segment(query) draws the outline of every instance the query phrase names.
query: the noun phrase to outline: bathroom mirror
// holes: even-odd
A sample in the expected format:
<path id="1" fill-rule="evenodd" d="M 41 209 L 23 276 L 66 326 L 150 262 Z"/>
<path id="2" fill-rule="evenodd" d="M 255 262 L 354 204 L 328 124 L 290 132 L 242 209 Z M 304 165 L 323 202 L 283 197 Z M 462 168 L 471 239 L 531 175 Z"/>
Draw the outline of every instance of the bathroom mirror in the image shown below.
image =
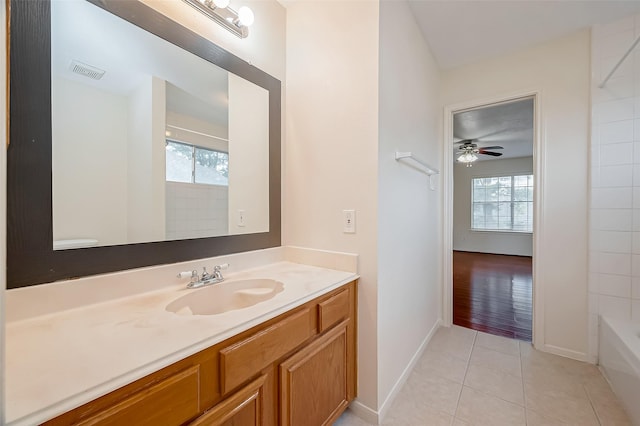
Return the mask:
<path id="1" fill-rule="evenodd" d="M 269 94 L 267 90 L 233 74 L 84 0 L 53 0 L 51 4 L 51 53 L 53 179 L 53 250 L 93 246 L 112 245 L 262 232 L 269 232 L 268 196 Z"/>
<path id="2" fill-rule="evenodd" d="M 280 245 L 280 82 L 274 78 L 139 2 L 96 0 L 57 1 L 41 0 L 12 3 L 10 49 L 10 143 L 8 152 L 8 289 L 82 276 L 276 246 Z"/>

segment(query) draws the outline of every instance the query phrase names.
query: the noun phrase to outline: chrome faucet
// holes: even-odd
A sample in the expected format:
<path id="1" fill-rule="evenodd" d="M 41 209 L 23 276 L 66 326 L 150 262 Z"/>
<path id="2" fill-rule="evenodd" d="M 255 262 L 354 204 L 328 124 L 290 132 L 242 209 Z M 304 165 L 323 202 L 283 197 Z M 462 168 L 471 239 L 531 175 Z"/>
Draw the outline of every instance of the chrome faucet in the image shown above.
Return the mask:
<path id="1" fill-rule="evenodd" d="M 214 284 L 224 281 L 224 278 L 221 271 L 222 269 L 226 269 L 230 266 L 226 262 L 225 264 L 219 265 L 214 266 L 214 271 L 210 274 L 207 272 L 206 267 L 203 267 L 203 272 L 199 277 L 196 270 L 188 272 L 183 272 L 178 274 L 178 278 L 184 278 L 190 275 L 191 281 L 187 284 L 187 288 L 192 289 Z"/>

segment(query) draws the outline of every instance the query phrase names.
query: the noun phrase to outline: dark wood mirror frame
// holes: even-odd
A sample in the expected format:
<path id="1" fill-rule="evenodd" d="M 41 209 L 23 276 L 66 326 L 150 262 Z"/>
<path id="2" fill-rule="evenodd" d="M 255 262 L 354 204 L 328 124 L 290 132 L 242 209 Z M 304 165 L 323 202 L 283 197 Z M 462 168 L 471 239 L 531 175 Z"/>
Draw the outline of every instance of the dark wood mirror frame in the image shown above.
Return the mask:
<path id="1" fill-rule="evenodd" d="M 88 0 L 92 3 L 220 67 L 262 87 L 269 91 L 269 232 L 252 234 L 86 248 L 53 251 L 52 201 L 51 42 L 50 0 L 11 0 L 10 5 L 9 143 L 7 157 L 7 287 L 11 289 L 61 280 L 154 265 L 165 264 L 279 246 L 281 242 L 281 87 L 280 81 L 138 1 Z"/>

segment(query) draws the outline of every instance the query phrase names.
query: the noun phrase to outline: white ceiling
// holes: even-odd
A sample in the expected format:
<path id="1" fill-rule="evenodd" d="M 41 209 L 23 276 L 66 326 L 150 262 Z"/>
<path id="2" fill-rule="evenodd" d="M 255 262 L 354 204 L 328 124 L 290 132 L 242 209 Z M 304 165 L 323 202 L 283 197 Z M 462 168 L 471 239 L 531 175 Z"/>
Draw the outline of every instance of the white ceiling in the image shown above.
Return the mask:
<path id="1" fill-rule="evenodd" d="M 640 13 L 640 1 L 594 0 L 520 0 L 500 1 L 478 0 L 409 0 L 410 6 L 439 66 L 444 70 L 516 51 L 522 48 L 563 36 L 582 28 L 614 20 L 631 14 Z"/>
<path id="2" fill-rule="evenodd" d="M 510 158 L 528 157 L 533 155 L 533 119 L 534 115 L 533 98 L 494 105 L 462 112 L 454 114 L 453 122 L 454 142 L 465 140 L 471 140 L 480 149 L 492 146 L 501 146 L 503 149 L 490 149 L 490 151 L 504 154 L 500 157 L 478 154 L 478 161 L 494 160 Z M 460 153 L 459 148 L 462 144 L 454 144 L 454 162 Z"/>

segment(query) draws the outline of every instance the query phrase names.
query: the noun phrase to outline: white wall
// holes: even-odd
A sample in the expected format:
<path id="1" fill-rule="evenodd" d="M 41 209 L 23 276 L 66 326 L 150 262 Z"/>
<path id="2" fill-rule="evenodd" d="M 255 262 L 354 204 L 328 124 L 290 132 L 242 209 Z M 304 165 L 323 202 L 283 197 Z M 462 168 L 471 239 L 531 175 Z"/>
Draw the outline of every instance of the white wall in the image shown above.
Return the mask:
<path id="1" fill-rule="evenodd" d="M 543 185 L 542 189 L 540 228 L 535 230 L 539 243 L 535 249 L 538 256 L 534 258 L 534 267 L 538 273 L 535 277 L 534 292 L 544 298 L 544 309 L 534 310 L 544 318 L 535 319 L 535 336 L 542 349 L 578 358 L 587 358 L 587 247 L 589 112 L 589 87 L 590 35 L 588 29 L 574 34 L 509 55 L 448 71 L 443 74 L 443 105 L 450 105 L 531 90 L 540 90 L 540 115 L 542 134 L 541 161 Z M 544 327 L 537 321 L 544 320 Z"/>
<path id="2" fill-rule="evenodd" d="M 229 86 L 229 163 L 228 222 L 230 235 L 263 232 L 269 231 L 269 91 L 230 73 L 228 80 Z M 242 214 L 242 225 L 240 220 Z"/>
<path id="3" fill-rule="evenodd" d="M 127 208 L 127 242 L 137 242 L 162 241 L 165 237 L 165 125 L 166 85 L 164 80 L 149 75 L 129 97 L 128 136 L 127 177 L 128 181 L 127 192 L 128 197 Z"/>
<path id="4" fill-rule="evenodd" d="M 381 413 L 385 412 L 409 371 L 405 372 L 414 357 L 419 354 L 428 335 L 439 322 L 441 299 L 441 188 L 438 183 L 435 191 L 430 191 L 428 176 L 394 159 L 395 151 L 412 151 L 414 156 L 439 169 L 442 157 L 441 134 L 442 112 L 440 105 L 440 81 L 438 68 L 406 2 L 381 1 L 380 6 L 379 85 L 378 208 L 378 406 Z"/>
<path id="5" fill-rule="evenodd" d="M 590 255 L 589 270 L 590 355 L 595 358 L 598 352 L 598 315 L 640 322 L 640 105 L 638 98 L 640 83 L 640 54 L 637 48 L 615 73 L 602 90 L 598 86 L 640 33 L 640 15 L 635 15 L 606 25 L 593 27 L 592 36 L 592 104 L 591 165 Z"/>
<path id="6" fill-rule="evenodd" d="M 342 1 L 329 8 L 324 1 L 290 2 L 287 8 L 287 60 L 285 172 L 283 176 L 285 196 L 283 226 L 283 244 L 359 253 L 359 286 L 358 341 L 358 401 L 373 410 L 378 408 L 378 344 L 377 340 L 378 314 L 377 265 L 378 183 L 378 49 L 379 7 L 378 2 Z M 356 234 L 343 234 L 342 209 L 356 209 Z"/>
<path id="7" fill-rule="evenodd" d="M 101 245 L 119 244 L 126 242 L 127 180 L 126 154 L 128 137 L 127 130 L 127 98 L 77 82 L 58 77 L 52 81 L 53 187 L 53 222 L 54 240 L 82 238 L 97 239 Z"/>
<path id="8" fill-rule="evenodd" d="M 505 159 L 475 162 L 471 168 L 457 162 L 454 167 L 454 207 L 453 230 L 453 249 L 461 251 L 527 256 L 533 256 L 533 247 L 532 234 L 519 232 L 495 232 L 471 231 L 471 224 L 472 209 L 471 204 L 471 183 L 473 178 L 516 175 L 521 174 L 533 174 L 533 158 L 528 156 L 523 158 Z"/>

